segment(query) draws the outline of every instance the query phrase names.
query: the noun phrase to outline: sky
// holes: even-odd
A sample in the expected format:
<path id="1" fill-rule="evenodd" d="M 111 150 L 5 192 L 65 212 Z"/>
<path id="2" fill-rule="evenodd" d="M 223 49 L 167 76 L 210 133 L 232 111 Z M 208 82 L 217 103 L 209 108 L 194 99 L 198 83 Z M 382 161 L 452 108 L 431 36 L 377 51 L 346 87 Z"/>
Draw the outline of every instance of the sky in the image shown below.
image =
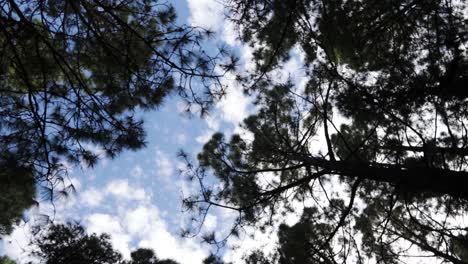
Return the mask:
<path id="1" fill-rule="evenodd" d="M 103 156 L 95 168 L 75 167 L 69 169 L 68 177 L 77 189 L 76 195 L 55 203 L 55 214 L 51 204 L 46 202 L 27 213 L 25 223 L 20 224 L 11 235 L 0 241 L 0 255 L 7 255 L 22 264 L 28 260 L 27 256 L 28 242 L 31 235 L 29 231 L 31 223 L 40 220 L 42 214 L 53 216 L 55 222 L 77 221 L 84 225 L 89 233 L 110 233 L 113 246 L 127 258 L 132 250 L 140 247 L 153 248 L 159 258 L 171 258 L 183 264 L 198 264 L 215 249 L 206 244 L 201 243 L 201 237 L 190 238 L 182 238 L 179 234 L 190 215 L 182 211 L 181 199 L 195 190 L 197 186 L 190 183 L 180 175 L 179 170 L 184 165 L 176 156 L 181 148 L 193 157 L 200 151 L 204 143 L 216 132 L 221 131 L 227 134 L 244 132 L 239 124 L 242 120 L 256 111 L 249 98 L 243 95 L 242 88 L 233 80 L 233 76 L 226 75 L 223 81 L 228 87 L 227 96 L 215 105 L 204 119 L 195 116 L 189 117 L 184 112 L 184 103 L 175 95 L 170 96 L 158 110 L 140 113 L 144 119 L 147 133 L 147 147 L 135 152 L 127 151 L 112 160 Z M 236 38 L 236 33 L 231 23 L 225 20 L 223 7 L 218 0 L 167 0 L 175 6 L 178 16 L 179 23 L 208 28 L 216 32 L 208 47 L 226 45 L 240 57 L 241 71 L 253 69 L 252 48 L 241 43 Z M 240 263 L 243 254 L 254 248 L 261 248 L 267 252 L 273 250 L 277 239 L 274 232 L 262 233 L 251 228 L 247 228 L 246 232 L 255 236 L 241 235 L 240 239 L 230 238 L 227 246 L 220 252 L 226 262 Z M 278 72 L 272 75 L 280 81 L 291 80 L 301 89 L 306 83 L 306 75 L 301 67 L 304 57 L 298 49 L 293 49 L 290 59 Z M 218 230 L 229 230 L 234 214 L 226 210 L 214 210 L 207 217 L 202 231 Z M 285 222 L 290 225 L 296 222 L 301 213 L 299 208 L 296 213 L 285 218 Z M 319 131 L 318 138 L 323 138 Z M 100 149 L 93 149 L 99 153 Z"/>
<path id="2" fill-rule="evenodd" d="M 245 97 L 240 86 L 234 82 L 232 76 L 226 76 L 223 81 L 228 85 L 228 95 L 216 105 L 204 119 L 194 116 L 190 117 L 184 114 L 184 103 L 174 95 L 168 98 L 158 110 L 142 113 L 147 133 L 147 148 L 133 152 L 128 151 L 111 160 L 101 155 L 101 161 L 93 168 L 77 167 L 69 168 L 68 177 L 77 189 L 76 195 L 55 203 L 55 215 L 51 203 L 45 203 L 27 213 L 24 223 L 20 224 L 11 235 L 0 241 L 0 255 L 7 255 L 21 263 L 27 261 L 27 253 L 30 224 L 40 219 L 42 214 L 52 216 L 55 222 L 77 221 L 84 225 L 89 233 L 110 233 L 112 245 L 128 259 L 131 251 L 139 247 L 153 248 L 159 258 L 171 258 L 183 264 L 199 264 L 214 249 L 200 242 L 200 236 L 192 239 L 181 238 L 179 234 L 189 215 L 182 211 L 181 199 L 196 188 L 185 180 L 178 171 L 184 165 L 177 157 L 177 152 L 181 149 L 194 156 L 200 151 L 202 146 L 214 132 L 222 131 L 227 134 L 242 133 L 239 123 L 255 110 L 249 98 Z M 171 1 L 177 10 L 179 22 L 211 29 L 217 33 L 210 45 L 227 45 L 240 56 L 242 69 L 252 69 L 251 48 L 243 45 L 237 39 L 233 26 L 225 20 L 223 7 L 217 0 L 177 0 Z M 261 245 L 266 250 L 272 249 L 276 240 L 271 235 L 248 230 L 256 235 L 255 239 L 248 236 L 230 240 L 228 246 L 222 250 L 224 260 L 236 263 L 247 250 Z M 204 226 L 204 231 L 229 229 L 233 216 L 230 211 L 220 210 L 211 213 L 207 216 Z M 289 70 L 278 75 L 278 78 L 290 77 L 299 84 L 304 83 L 299 68 L 301 57 L 298 52 L 284 68 Z M 238 250 L 232 250 L 229 246 L 237 246 Z M 98 154 L 100 149 L 94 149 Z"/>

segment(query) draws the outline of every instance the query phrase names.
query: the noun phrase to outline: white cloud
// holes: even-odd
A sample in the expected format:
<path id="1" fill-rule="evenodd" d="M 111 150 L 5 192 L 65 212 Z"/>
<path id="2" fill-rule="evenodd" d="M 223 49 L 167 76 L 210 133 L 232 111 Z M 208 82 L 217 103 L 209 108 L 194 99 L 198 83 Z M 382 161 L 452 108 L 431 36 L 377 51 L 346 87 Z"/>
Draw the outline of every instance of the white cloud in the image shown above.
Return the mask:
<path id="1" fill-rule="evenodd" d="M 149 247 L 155 250 L 156 253 L 159 258 L 171 258 L 181 263 L 194 264 L 199 264 L 207 256 L 208 250 L 207 248 L 202 248 L 198 241 L 194 240 L 182 239 L 170 233 L 164 221 L 159 218 L 152 218 L 151 223 L 150 230 L 147 232 L 145 237 L 140 240 L 139 247 Z"/>
<path id="2" fill-rule="evenodd" d="M 81 182 L 77 179 L 78 178 L 73 177 L 69 178 L 64 182 L 67 186 L 71 184 L 73 185 L 76 190 L 79 190 L 81 187 Z"/>
<path id="3" fill-rule="evenodd" d="M 205 131 L 202 134 L 195 138 L 196 141 L 201 144 L 205 144 L 207 142 L 211 139 L 211 137 L 215 131 L 209 129 Z"/>
<path id="4" fill-rule="evenodd" d="M 93 173 L 91 174 L 89 174 L 88 178 L 90 181 L 94 181 L 97 177 L 97 175 Z"/>
<path id="5" fill-rule="evenodd" d="M 253 48 L 248 45 L 242 45 L 240 49 L 241 53 L 240 59 L 246 71 L 253 71 L 255 68 L 255 61 L 253 58 L 253 56 L 254 48 Z"/>
<path id="6" fill-rule="evenodd" d="M 214 130 L 214 131 L 219 130 L 220 124 L 219 117 L 215 114 L 217 113 L 210 113 L 203 119 L 206 121 L 206 125 L 207 123 L 209 129 Z"/>
<path id="7" fill-rule="evenodd" d="M 135 209 L 128 211 L 125 215 L 125 221 L 127 229 L 130 233 L 136 235 L 143 236 L 150 230 L 153 223 L 150 222 L 152 214 L 158 216 L 158 211 L 153 208 L 149 208 L 142 206 L 140 206 Z"/>
<path id="8" fill-rule="evenodd" d="M 253 250 L 258 249 L 262 251 L 267 254 L 275 251 L 276 243 L 278 240 L 276 233 L 270 228 L 265 232 L 260 232 L 255 230 L 255 228 L 247 227 L 246 226 L 245 231 L 249 234 L 254 234 L 254 236 L 246 236 L 240 239 L 232 239 L 228 241 L 228 245 L 237 249 L 227 251 L 223 258 L 225 262 L 239 263 L 243 263 L 242 258 L 245 254 L 247 254 Z"/>
<path id="9" fill-rule="evenodd" d="M 204 28 L 208 28 L 215 31 L 222 29 L 224 18 L 224 14 L 223 12 L 224 8 L 222 4 L 215 0 L 187 0 L 188 5 L 191 15 L 189 19 L 190 23 L 195 26 L 199 26 Z"/>
<path id="10" fill-rule="evenodd" d="M 173 259 L 181 263 L 192 264 L 199 264 L 208 255 L 208 248 L 195 241 L 187 240 L 181 238 L 171 233 L 160 210 L 156 207 L 148 203 L 140 203 L 134 208 L 129 207 L 121 209 L 119 216 L 113 216 L 101 214 L 95 214 L 88 218 L 90 232 L 102 233 L 103 232 L 111 234 L 113 246 L 123 252 L 130 252 L 129 244 L 133 241 L 138 241 L 137 247 L 141 247 L 152 248 L 160 259 L 168 258 Z M 128 253 L 123 255 L 128 257 Z"/>
<path id="11" fill-rule="evenodd" d="M 129 258 L 130 254 L 129 243 L 131 239 L 129 235 L 125 232 L 121 225 L 119 220 L 116 216 L 105 214 L 96 213 L 88 216 L 86 220 L 87 224 L 87 232 L 92 233 L 98 233 L 96 234 L 106 233 L 111 235 L 111 241 L 113 246 L 116 250 L 120 251 L 125 258 Z"/>
<path id="12" fill-rule="evenodd" d="M 217 216 L 216 216 L 212 214 L 207 214 L 205 218 L 204 226 L 205 230 L 210 231 L 212 231 L 216 229 L 217 225 Z"/>
<path id="13" fill-rule="evenodd" d="M 176 107 L 178 112 L 182 114 L 186 113 L 187 111 L 187 106 L 186 102 L 185 102 L 181 100 L 179 100 L 178 102 L 177 100 Z"/>
<path id="14" fill-rule="evenodd" d="M 228 45 L 233 46 L 239 46 L 242 44 L 241 43 L 238 39 L 238 34 L 233 23 L 225 20 L 223 28 L 222 37 L 223 39 Z"/>
<path id="15" fill-rule="evenodd" d="M 156 151 L 156 160 L 155 160 L 157 168 L 156 174 L 166 179 L 170 177 L 174 174 L 174 170 L 173 165 L 171 161 L 168 157 L 167 154 L 158 149 Z"/>
<path id="16" fill-rule="evenodd" d="M 227 92 L 225 96 L 217 103 L 216 108 L 221 111 L 216 116 L 224 121 L 232 124 L 236 126 L 240 123 L 250 114 L 249 107 L 251 104 L 251 99 L 243 93 L 243 89 L 240 84 L 235 81 L 235 77 L 231 74 L 226 74 L 224 79 L 224 83 L 227 88 Z"/>
<path id="17" fill-rule="evenodd" d="M 220 1 L 214 0 L 187 0 L 188 5 L 190 12 L 190 16 L 189 20 L 192 25 L 200 26 L 205 28 L 209 28 L 219 33 L 219 38 L 223 40 L 228 45 L 239 48 L 241 60 L 244 68 L 249 69 L 253 69 L 252 54 L 252 49 L 247 45 L 242 45 L 237 39 L 237 33 L 233 24 L 225 18 L 224 9 L 223 5 Z M 212 115 L 207 117 L 206 121 L 210 131 L 205 133 L 196 139 L 200 143 L 206 142 L 209 137 L 208 134 L 212 135 L 212 131 L 218 131 L 220 120 L 233 124 L 235 127 L 247 117 L 249 113 L 248 108 L 250 102 L 248 98 L 244 96 L 242 87 L 234 81 L 235 77 L 231 74 L 227 74 L 222 80 L 227 87 L 227 95 L 221 101 L 217 103 L 217 109 L 221 111 L 212 113 Z"/>
<path id="18" fill-rule="evenodd" d="M 175 142 L 180 145 L 184 145 L 187 141 L 187 135 L 184 133 L 179 133 L 175 135 Z"/>
<path id="19" fill-rule="evenodd" d="M 139 247 L 149 247 L 154 249 L 158 257 L 163 259 L 166 258 L 170 258 L 175 260 L 181 263 L 192 264 L 197 264 L 202 263 L 202 260 L 206 257 L 208 253 L 207 249 L 203 250 L 200 246 L 197 241 L 179 240 L 177 239 L 165 229 L 156 229 L 152 231 L 151 236 L 147 239 L 140 242 Z"/>
<path id="20" fill-rule="evenodd" d="M 185 264 L 199 264 L 208 254 L 209 250 L 208 246 L 199 243 L 198 238 L 191 240 L 184 239 L 173 233 L 178 231 L 178 221 L 172 221 L 170 225 L 166 223 L 165 213 L 151 203 L 145 190 L 129 184 L 128 180 L 118 179 L 110 182 L 101 189 L 97 187 L 92 187 L 84 190 L 79 197 L 83 201 L 72 208 L 60 208 L 60 217 L 56 217 L 56 223 L 63 222 L 71 217 L 77 217 L 76 212 L 82 212 L 81 219 L 88 233 L 95 233 L 99 234 L 106 233 L 110 235 L 110 240 L 114 248 L 120 252 L 128 260 L 131 251 L 138 247 L 148 247 L 154 249 L 159 258 L 170 258 Z M 26 263 L 27 257 L 23 251 L 29 243 L 30 231 L 24 228 L 17 228 L 11 236 L 5 237 L 0 248 L 1 254 L 6 254 L 15 259 L 20 259 L 20 263 Z M 216 228 L 216 216 L 208 216 L 207 221 L 207 227 Z M 172 220 L 181 219 L 176 217 Z"/>
<path id="21" fill-rule="evenodd" d="M 81 201 L 86 205 L 90 207 L 95 207 L 101 204 L 102 201 L 104 197 L 103 193 L 95 188 L 90 188 L 86 190 L 82 192 L 81 191 L 80 197 L 81 195 Z"/>
<path id="22" fill-rule="evenodd" d="M 187 1 L 191 15 L 188 22 L 194 26 L 199 26 L 216 32 L 220 34 L 220 38 L 227 44 L 231 46 L 239 46 L 240 42 L 237 38 L 238 34 L 233 23 L 229 21 L 225 18 L 224 6 L 220 1 L 214 0 L 187 0 Z"/>
<path id="23" fill-rule="evenodd" d="M 108 160 L 106 152 L 103 148 L 97 145 L 93 144 L 85 144 L 84 147 L 86 149 L 98 157 L 99 161 L 100 164 L 104 167 L 108 164 Z M 89 164 L 86 164 L 83 160 L 81 163 L 82 168 L 89 168 Z"/>
<path id="24" fill-rule="evenodd" d="M 136 177 L 140 177 L 144 175 L 144 172 L 142 168 L 140 167 L 142 166 L 136 165 L 131 171 L 131 173 L 130 171 L 131 176 Z"/>
<path id="25" fill-rule="evenodd" d="M 127 179 L 119 179 L 118 180 L 114 180 L 109 183 L 106 187 L 105 190 L 107 194 L 109 194 L 113 195 L 113 196 L 118 199 L 135 200 L 141 201 L 148 197 L 147 196 L 144 189 L 135 187 L 134 186 L 130 187 Z"/>
<path id="26" fill-rule="evenodd" d="M 3 249 L 3 255 L 6 255 L 15 260 L 17 260 L 17 263 L 26 263 L 27 260 L 24 258 L 28 258 L 27 254 L 26 249 L 28 249 L 29 240 L 31 235 L 30 232 L 29 225 L 24 225 L 17 226 L 13 232 L 9 235 L 4 237 L 0 240 L 3 244 L 2 251 Z"/>

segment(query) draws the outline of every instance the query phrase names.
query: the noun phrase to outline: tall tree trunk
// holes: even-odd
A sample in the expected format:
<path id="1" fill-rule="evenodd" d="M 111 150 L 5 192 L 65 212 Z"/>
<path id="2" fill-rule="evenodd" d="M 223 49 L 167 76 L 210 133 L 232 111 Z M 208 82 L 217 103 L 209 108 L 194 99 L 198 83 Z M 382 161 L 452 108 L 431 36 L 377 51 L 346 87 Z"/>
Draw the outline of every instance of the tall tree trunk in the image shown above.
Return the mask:
<path id="1" fill-rule="evenodd" d="M 440 153 L 441 154 L 449 154 L 456 155 L 461 157 L 466 156 L 468 156 L 468 148 L 464 148 L 442 147 L 432 147 L 410 146 L 406 146 L 402 145 L 404 146 L 389 147 L 391 146 L 380 146 L 379 149 L 385 150 L 398 151 L 419 152 L 428 152 L 432 154 Z"/>
<path id="2" fill-rule="evenodd" d="M 372 181 L 389 183 L 404 190 L 408 191 L 434 193 L 441 194 L 445 194 L 461 198 L 468 199 L 468 172 L 462 171 L 457 171 L 446 169 L 435 168 L 424 166 L 413 166 L 413 167 L 398 165 L 379 163 L 371 163 L 351 161 L 334 161 L 308 156 L 301 156 L 299 159 L 306 165 L 326 169 L 331 174 L 335 174 L 347 177 L 359 178 Z"/>

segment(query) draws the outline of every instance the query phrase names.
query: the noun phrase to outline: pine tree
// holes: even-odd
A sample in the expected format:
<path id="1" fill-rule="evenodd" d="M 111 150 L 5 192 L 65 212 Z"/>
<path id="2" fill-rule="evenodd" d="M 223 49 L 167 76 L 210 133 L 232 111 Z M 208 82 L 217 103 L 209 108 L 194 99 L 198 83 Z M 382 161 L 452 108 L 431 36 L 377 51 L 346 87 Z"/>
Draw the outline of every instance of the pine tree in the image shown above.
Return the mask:
<path id="1" fill-rule="evenodd" d="M 145 133 L 142 120 L 135 115 L 136 111 L 152 110 L 158 107 L 169 94 L 177 92 L 190 105 L 196 105 L 203 112 L 223 94 L 223 88 L 218 80 L 224 73 L 214 69 L 223 50 L 218 54 L 209 55 L 201 49 L 201 42 L 210 35 L 210 31 L 183 25 L 176 25 L 176 11 L 167 1 L 151 0 L 122 1 L 94 0 L 49 0 L 28 1 L 20 0 L 0 1 L 0 158 L 1 183 L 20 176 L 4 164 L 14 159 L 18 167 L 30 170 L 31 176 L 42 187 L 45 198 L 52 200 L 59 195 L 66 195 L 74 190 L 73 185 L 63 186 L 66 173 L 66 164 L 80 164 L 95 165 L 100 156 L 92 149 L 99 148 L 108 157 L 114 157 L 122 151 L 142 148 L 145 144 Z M 13 205 L 2 197 L 0 207 L 27 207 L 30 203 Z M 24 192 L 30 192 L 26 183 Z"/>
<path id="2" fill-rule="evenodd" d="M 98 235 L 94 234 L 88 235 L 83 227 L 78 224 L 69 223 L 65 224 L 57 224 L 51 225 L 41 233 L 31 242 L 33 246 L 37 248 L 31 252 L 31 256 L 38 258 L 41 262 L 46 264 L 79 263 L 113 264 L 117 263 L 121 263 L 122 259 L 121 254 L 115 251 L 112 246 L 110 240 L 110 236 L 106 234 Z"/>
<path id="3" fill-rule="evenodd" d="M 224 264 L 226 263 L 223 260 L 218 256 L 212 253 L 210 255 L 203 260 L 202 264 Z M 230 263 L 227 263 L 226 264 L 228 264 Z"/>
<path id="4" fill-rule="evenodd" d="M 179 263 L 171 259 L 161 259 L 163 260 L 158 259 L 156 255 L 152 249 L 143 248 L 139 248 L 131 253 L 131 261 L 126 262 L 126 264 L 177 264 Z"/>
<path id="5" fill-rule="evenodd" d="M 307 242 L 306 252 L 288 251 L 289 264 L 294 257 L 317 263 L 365 263 L 371 260 L 381 263 L 410 263 L 418 256 L 453 263 L 467 263 L 461 246 L 466 244 L 466 226 L 461 220 L 468 210 L 467 132 L 468 108 L 466 87 L 468 72 L 466 48 L 468 40 L 468 21 L 462 12 L 468 5 L 463 1 L 384 1 L 376 0 L 354 1 L 278 0 L 266 1 L 226 0 L 230 20 L 238 26 L 240 39 L 254 48 L 255 70 L 240 76 L 246 92 L 256 96 L 257 112 L 243 121 L 242 126 L 253 138 L 234 135 L 229 138 L 217 132 L 198 155 L 198 168 L 182 153 L 188 164 L 187 176 L 201 183 L 200 193 L 186 199 L 184 204 L 202 217 L 213 207 L 227 208 L 239 212 L 234 226 L 227 236 L 238 235 L 244 225 L 252 225 L 264 230 L 268 225 L 278 226 L 282 221 L 282 215 L 304 212 L 308 220 L 291 227 L 280 227 L 280 248 L 287 251 L 298 243 Z M 305 58 L 303 65 L 308 81 L 304 88 L 290 81 L 283 83 L 276 81 L 274 77 L 290 57 L 291 49 L 299 47 Z M 210 236 L 210 243 L 226 243 L 222 233 Z M 211 186 L 207 175 L 214 175 L 219 182 Z"/>
<path id="6" fill-rule="evenodd" d="M 119 252 L 112 247 L 110 235 L 106 234 L 96 235 L 98 234 L 87 234 L 85 228 L 77 223 L 68 223 L 64 224 L 50 224 L 48 228 L 37 234 L 31 243 L 33 249 L 30 253 L 31 256 L 39 259 L 40 263 L 49 264 L 77 263 L 82 264 L 154 264 L 178 264 L 174 260 L 168 259 L 159 260 L 152 249 L 139 248 L 131 253 L 131 260 L 124 260 Z"/>
<path id="7" fill-rule="evenodd" d="M 5 256 L 1 257 L 0 258 L 0 264 L 15 264 L 17 263 L 13 260 Z"/>
<path id="8" fill-rule="evenodd" d="M 0 172 L 0 213 L 0 236 L 11 233 L 14 225 L 18 223 L 22 218 L 23 210 L 35 204 L 34 200 L 35 196 L 35 181 L 32 175 L 31 168 L 21 167 L 15 160 L 11 159 L 0 164 L 0 168 L 4 169 Z"/>

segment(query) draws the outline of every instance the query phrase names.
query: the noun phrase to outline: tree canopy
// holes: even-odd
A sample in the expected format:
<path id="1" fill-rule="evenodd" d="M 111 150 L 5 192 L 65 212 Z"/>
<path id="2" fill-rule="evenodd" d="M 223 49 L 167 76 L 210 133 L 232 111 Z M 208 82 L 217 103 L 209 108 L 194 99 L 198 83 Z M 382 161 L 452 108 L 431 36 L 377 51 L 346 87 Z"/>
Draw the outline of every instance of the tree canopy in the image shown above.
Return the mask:
<path id="1" fill-rule="evenodd" d="M 463 220 L 468 208 L 468 60 L 467 55 L 468 35 L 467 2 L 454 0 L 225 0 L 228 17 L 237 27 L 239 38 L 253 49 L 254 70 L 237 76 L 247 94 L 255 97 L 256 111 L 241 124 L 244 134 L 214 134 L 198 155 L 198 166 L 194 166 L 186 154 L 180 153 L 187 163 L 187 176 L 200 183 L 200 193 L 184 199 L 184 204 L 195 213 L 194 222 L 201 225 L 211 208 L 218 207 L 238 212 L 233 226 L 227 234 L 213 233 L 202 236 L 207 243 L 223 245 L 230 236 L 238 236 L 247 224 L 266 231 L 268 226 L 278 227 L 278 249 L 269 256 L 256 249 L 244 259 L 248 263 L 410 263 L 419 257 L 440 262 L 468 263 L 468 228 Z M 222 49 L 216 54 L 208 54 L 201 49 L 201 41 L 212 32 L 193 27 L 176 25 L 175 9 L 164 0 L 47 0 L 26 1 L 0 0 L 0 185 L 0 235 L 11 232 L 13 224 L 20 219 L 22 210 L 35 203 L 35 184 L 39 183 L 46 198 L 53 201 L 57 195 L 67 196 L 75 187 L 65 184 L 67 163 L 93 166 L 98 160 L 97 148 L 111 158 L 125 150 L 135 150 L 145 146 L 145 131 L 136 111 L 156 109 L 170 93 L 177 92 L 190 105 L 196 105 L 203 112 L 224 93 L 220 79 L 224 73 L 235 69 L 235 61 Z M 38 249 L 31 253 L 46 263 L 176 263 L 172 260 L 159 260 L 151 249 L 138 249 L 132 253 L 132 260 L 126 261 L 112 247 L 108 235 L 87 234 L 78 224 L 51 225 L 34 243 Z M 280 81 L 277 77 L 298 49 L 306 85 L 293 81 Z M 283 217 L 295 214 L 299 219 L 295 225 L 285 225 Z M 204 263 L 223 263 L 219 258 L 210 255 Z"/>
<path id="2" fill-rule="evenodd" d="M 131 252 L 131 260 L 124 260 L 121 254 L 113 248 L 108 234 L 87 234 L 83 226 L 76 223 L 69 223 L 65 224 L 54 224 L 49 226 L 48 229 L 37 235 L 31 243 L 36 248 L 30 254 L 31 256 L 39 259 L 41 263 L 48 264 L 78 263 L 81 264 L 134 264 L 179 264 L 175 261 L 170 259 L 159 260 L 152 249 L 140 248 Z"/>
<path id="3" fill-rule="evenodd" d="M 1 257 L 0 258 L 0 264 L 16 264 L 16 262 L 5 256 Z"/>
<path id="4" fill-rule="evenodd" d="M 176 24 L 176 10 L 166 1 L 153 0 L 119 1 L 95 0 L 91 1 L 83 0 L 46 1 L 0 0 L 0 172 L 0 182 L 22 181 L 25 170 L 42 188 L 41 194 L 52 201 L 57 196 L 66 195 L 74 190 L 74 185 L 64 184 L 67 164 L 85 164 L 90 167 L 97 162 L 100 152 L 111 158 L 126 149 L 134 150 L 145 146 L 145 133 L 142 120 L 136 116 L 135 111 L 156 109 L 170 93 L 176 92 L 185 99 L 189 107 L 195 105 L 203 112 L 224 93 L 218 78 L 233 65 L 227 62 L 215 71 L 215 65 L 220 65 L 218 58 L 226 52 L 208 54 L 201 49 L 201 41 L 211 35 L 210 31 L 194 27 Z M 22 196 L 24 192 L 31 196 L 12 206 L 10 196 L 2 194 L 0 207 L 11 207 L 11 219 L 17 219 L 20 208 L 28 208 L 30 198 L 34 196 L 29 183 L 25 183 L 24 189 L 13 195 Z M 1 228 L 3 232 L 11 227 L 5 226 L 2 215 Z M 9 168 L 11 159 L 15 161 L 16 169 Z"/>
<path id="5" fill-rule="evenodd" d="M 225 263 L 222 259 L 218 256 L 212 253 L 210 255 L 203 260 L 202 264 L 225 264 Z M 229 264 L 230 263 L 226 263 L 227 264 Z"/>
<path id="6" fill-rule="evenodd" d="M 238 76 L 247 93 L 255 97 L 258 111 L 243 121 L 242 126 L 248 136 L 235 134 L 228 138 L 221 133 L 215 133 L 198 155 L 199 168 L 194 166 L 185 153 L 180 154 L 189 164 L 187 171 L 189 178 L 200 182 L 200 194 L 185 198 L 185 205 L 201 218 L 194 219 L 199 225 L 210 208 L 217 207 L 234 210 L 238 216 L 231 231 L 226 234 L 216 233 L 204 236 L 209 243 L 225 243 L 225 236 L 238 235 L 244 225 L 254 225 L 262 230 L 269 225 L 279 225 L 288 213 L 303 214 L 299 223 L 290 227 L 282 224 L 279 228 L 279 242 L 280 256 L 275 260 L 284 263 L 365 263 L 369 261 L 380 263 L 411 263 L 417 257 L 455 263 L 466 263 L 467 228 L 462 220 L 468 208 L 468 173 L 467 169 L 468 143 L 468 60 L 466 50 L 468 39 L 467 3 L 463 1 L 449 1 L 311 0 L 225 0 L 228 16 L 237 27 L 240 39 L 253 47 L 255 70 Z M 307 83 L 303 87 L 293 81 L 281 82 L 275 77 L 282 69 L 296 47 L 304 57 L 302 68 L 306 74 Z M 257 252 L 251 256 L 252 263 L 266 257 Z M 207 180 L 209 175 L 214 175 L 218 182 Z"/>
<path id="7" fill-rule="evenodd" d="M 69 224 L 58 224 L 50 225 L 47 230 L 37 236 L 31 243 L 38 249 L 31 251 L 31 256 L 40 259 L 41 263 L 51 264 L 72 263 L 85 263 L 108 264 L 119 263 L 122 259 L 121 254 L 114 250 L 110 242 L 110 236 L 106 234 L 98 235 L 94 234 L 88 235 L 83 227 L 77 224 L 67 223 Z"/>
<path id="8" fill-rule="evenodd" d="M 179 263 L 171 259 L 158 259 L 153 250 L 151 249 L 143 248 L 139 248 L 131 253 L 131 260 L 123 263 L 126 264 L 177 264 Z"/>
<path id="9" fill-rule="evenodd" d="M 0 173 L 0 213 L 0 236 L 11 233 L 13 226 L 22 219 L 23 210 L 35 204 L 34 200 L 35 196 L 35 182 L 30 168 L 22 167 L 15 160 L 11 159 L 9 160 L 5 160 L 0 165 L 3 170 Z"/>

